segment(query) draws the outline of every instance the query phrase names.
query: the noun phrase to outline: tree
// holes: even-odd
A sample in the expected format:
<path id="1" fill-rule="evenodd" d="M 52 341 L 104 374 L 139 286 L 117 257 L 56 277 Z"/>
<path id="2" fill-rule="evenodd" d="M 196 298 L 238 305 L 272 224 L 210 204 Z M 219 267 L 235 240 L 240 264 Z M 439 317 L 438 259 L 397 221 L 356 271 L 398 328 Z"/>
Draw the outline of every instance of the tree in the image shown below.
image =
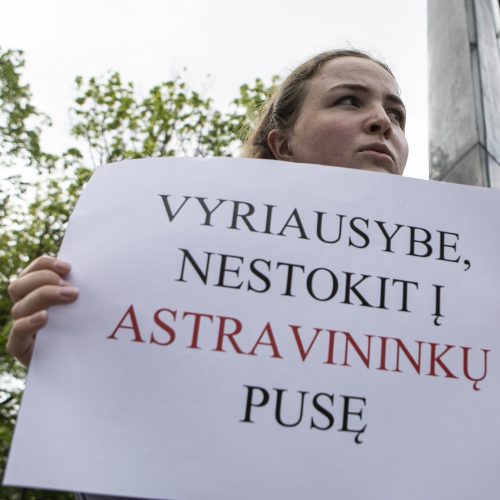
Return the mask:
<path id="1" fill-rule="evenodd" d="M 119 73 L 114 72 L 99 78 L 76 78 L 77 94 L 71 112 L 73 124 L 70 134 L 75 140 L 75 146 L 59 154 L 46 153 L 41 147 L 41 135 L 51 120 L 32 105 L 29 86 L 22 83 L 23 56 L 21 51 L 0 50 L 0 165 L 13 174 L 5 176 L 0 194 L 0 383 L 0 475 L 3 475 L 25 374 L 24 369 L 6 353 L 5 347 L 10 325 L 10 301 L 6 292 L 8 284 L 30 261 L 42 254 L 57 255 L 68 219 L 81 191 L 96 165 L 132 158 L 163 156 L 231 156 L 237 154 L 242 137 L 250 126 L 252 117 L 269 95 L 276 78 L 268 85 L 258 78 L 252 85 L 241 85 L 239 96 L 232 101 L 228 113 L 215 109 L 213 100 L 192 89 L 181 75 L 152 87 L 144 98 L 138 97 L 132 83 L 123 83 Z M 12 488 L 1 488 L 0 499 L 39 499 L 74 498 L 68 494 Z"/>
<path id="2" fill-rule="evenodd" d="M 34 218 L 29 216 L 35 206 L 23 211 L 30 186 L 20 173 L 20 168 L 24 166 L 39 174 L 50 169 L 57 157 L 43 152 L 40 145 L 40 136 L 42 129 L 50 123 L 48 117 L 39 112 L 31 103 L 31 93 L 28 85 L 22 83 L 21 76 L 24 60 L 21 52 L 9 50 L 5 51 L 0 50 L 0 166 L 10 175 L 5 175 L 0 193 L 0 379 L 0 470 L 2 477 L 5 466 L 21 393 L 21 381 L 24 377 L 24 369 L 5 353 L 6 338 L 10 327 L 10 302 L 6 293 L 6 287 L 10 279 L 32 258 L 40 251 L 44 252 L 42 241 L 35 241 L 36 229 L 25 234 L 24 230 Z M 49 498 L 40 491 L 12 488 L 1 488 L 0 498 L 23 499 Z M 67 494 L 51 494 L 50 498 L 72 498 Z"/>

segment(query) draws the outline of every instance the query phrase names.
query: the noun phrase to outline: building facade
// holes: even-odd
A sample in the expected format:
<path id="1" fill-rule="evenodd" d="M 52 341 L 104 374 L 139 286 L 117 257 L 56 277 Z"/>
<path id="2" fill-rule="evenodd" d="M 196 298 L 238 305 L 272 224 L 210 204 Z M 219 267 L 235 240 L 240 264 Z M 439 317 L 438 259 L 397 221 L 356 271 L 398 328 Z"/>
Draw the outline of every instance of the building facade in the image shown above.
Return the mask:
<path id="1" fill-rule="evenodd" d="M 500 0 L 428 0 L 428 38 L 429 90 L 430 178 L 451 182 L 500 188 Z"/>

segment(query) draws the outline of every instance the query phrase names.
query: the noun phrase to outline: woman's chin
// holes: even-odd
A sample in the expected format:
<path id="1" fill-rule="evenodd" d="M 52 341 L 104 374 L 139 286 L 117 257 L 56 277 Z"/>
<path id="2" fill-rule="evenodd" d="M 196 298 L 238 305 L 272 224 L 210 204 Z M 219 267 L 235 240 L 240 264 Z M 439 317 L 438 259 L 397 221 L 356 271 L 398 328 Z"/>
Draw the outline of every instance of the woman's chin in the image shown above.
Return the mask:
<path id="1" fill-rule="evenodd" d="M 401 174 L 394 165 L 384 164 L 386 165 L 374 164 L 361 164 L 353 166 L 346 166 L 342 168 L 350 168 L 358 170 L 369 171 L 383 173 L 387 173 L 399 175 L 402 175 L 402 171 Z"/>
<path id="2" fill-rule="evenodd" d="M 372 163 L 362 164 L 356 168 L 360 170 L 376 172 L 384 173 L 388 173 L 398 175 L 402 175 L 403 172 L 396 166 L 394 164 L 390 164 L 388 161 L 384 163 L 375 163 L 377 164 Z"/>

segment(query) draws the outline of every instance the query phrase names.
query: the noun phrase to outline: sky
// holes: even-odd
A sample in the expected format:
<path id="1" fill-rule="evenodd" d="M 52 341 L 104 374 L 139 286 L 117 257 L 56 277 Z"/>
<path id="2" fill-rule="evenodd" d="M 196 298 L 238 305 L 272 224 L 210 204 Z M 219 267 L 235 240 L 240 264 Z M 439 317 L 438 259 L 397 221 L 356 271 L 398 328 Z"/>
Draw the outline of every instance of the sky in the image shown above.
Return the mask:
<path id="1" fill-rule="evenodd" d="M 257 76 L 268 82 L 273 74 L 285 75 L 298 64 L 317 52 L 334 48 L 355 47 L 369 52 L 390 65 L 397 78 L 408 113 L 406 133 L 411 148 L 405 176 L 428 179 L 426 0 L 175 0 L 85 0 L 0 0 L 0 48 L 24 50 L 26 62 L 24 78 L 31 87 L 35 105 L 53 119 L 53 127 L 44 137 L 44 145 L 57 154 L 73 143 L 69 138 L 70 121 L 68 111 L 75 97 L 75 76 L 99 76 L 111 71 L 119 71 L 125 81 L 133 81 L 140 95 L 145 95 L 149 88 L 187 69 L 186 76 L 192 87 L 205 91 L 219 107 L 226 107 L 237 95 L 240 84 L 253 82 Z"/>

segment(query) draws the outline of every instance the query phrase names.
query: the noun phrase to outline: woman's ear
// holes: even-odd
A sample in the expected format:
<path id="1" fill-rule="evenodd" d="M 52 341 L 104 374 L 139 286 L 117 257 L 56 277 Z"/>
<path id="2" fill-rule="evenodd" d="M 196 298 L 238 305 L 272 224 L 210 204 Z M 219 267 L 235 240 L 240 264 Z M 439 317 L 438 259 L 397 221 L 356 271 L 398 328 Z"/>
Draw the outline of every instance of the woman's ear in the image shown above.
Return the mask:
<path id="1" fill-rule="evenodd" d="M 283 132 L 277 129 L 272 129 L 269 133 L 267 137 L 267 143 L 269 148 L 277 160 L 290 161 L 294 161 L 293 154 L 290 148 L 289 141 L 287 135 Z"/>

